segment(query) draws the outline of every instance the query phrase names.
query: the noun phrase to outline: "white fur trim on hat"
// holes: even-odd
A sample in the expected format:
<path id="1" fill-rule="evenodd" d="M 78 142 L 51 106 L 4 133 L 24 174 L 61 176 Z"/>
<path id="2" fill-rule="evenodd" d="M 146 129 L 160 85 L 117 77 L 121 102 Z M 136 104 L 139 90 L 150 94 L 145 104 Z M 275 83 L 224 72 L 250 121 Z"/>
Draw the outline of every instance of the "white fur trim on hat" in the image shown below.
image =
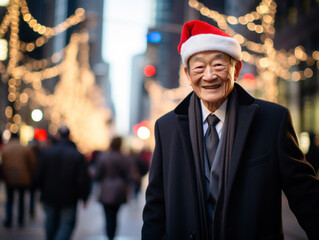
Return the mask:
<path id="1" fill-rule="evenodd" d="M 193 54 L 201 52 L 213 50 L 223 52 L 231 56 L 235 59 L 241 61 L 241 47 L 237 40 L 231 37 L 227 37 L 218 35 L 208 34 L 199 34 L 191 37 L 181 46 L 181 57 L 184 65 L 186 66 L 188 60 Z"/>

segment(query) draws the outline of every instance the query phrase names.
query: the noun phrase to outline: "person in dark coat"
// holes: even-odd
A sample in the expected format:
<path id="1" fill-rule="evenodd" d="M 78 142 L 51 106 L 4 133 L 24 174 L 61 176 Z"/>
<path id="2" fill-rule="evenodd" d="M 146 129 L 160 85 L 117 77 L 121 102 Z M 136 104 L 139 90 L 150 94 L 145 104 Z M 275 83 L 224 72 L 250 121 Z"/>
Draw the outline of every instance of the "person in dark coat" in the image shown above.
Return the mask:
<path id="1" fill-rule="evenodd" d="M 309 133 L 309 137 L 310 143 L 308 151 L 306 155 L 306 157 L 307 161 L 311 164 L 317 173 L 318 173 L 319 167 L 319 151 L 318 138 L 313 132 Z"/>
<path id="2" fill-rule="evenodd" d="M 281 200 L 283 190 L 289 200 L 289 205 L 310 240 L 319 239 L 319 180 L 299 147 L 289 112 L 286 108 L 274 103 L 253 98 L 235 82 L 238 78 L 241 68 L 241 47 L 237 41 L 220 30 L 204 22 L 195 20 L 184 24 L 179 49 L 185 68 L 185 73 L 193 90 L 175 109 L 158 119 L 155 125 L 155 148 L 149 175 L 149 182 L 146 193 L 146 202 L 143 213 L 142 240 L 175 240 L 180 239 L 213 240 L 230 240 L 283 239 Z M 218 119 L 217 123 L 210 123 L 210 116 Z M 211 139 L 215 130 L 217 138 Z"/>
<path id="3" fill-rule="evenodd" d="M 111 142 L 109 151 L 103 152 L 98 156 L 96 169 L 95 174 L 95 178 L 100 181 L 100 193 L 99 200 L 102 204 L 105 212 L 106 228 L 106 232 L 109 240 L 113 240 L 115 236 L 117 227 L 117 217 L 120 206 L 127 201 L 128 188 L 130 180 L 130 163 L 127 156 L 121 153 L 122 137 L 114 137 Z"/>
<path id="4" fill-rule="evenodd" d="M 70 131 L 66 126 L 62 126 L 59 130 L 60 140 L 55 144 L 43 151 L 39 160 L 36 180 L 41 192 L 41 199 L 43 203 L 46 216 L 45 228 L 46 230 L 46 240 L 59 239 L 70 239 L 76 222 L 76 210 L 78 200 L 82 200 L 85 207 L 89 195 L 90 185 L 90 179 L 88 171 L 88 165 L 84 157 L 77 149 L 75 144 L 69 139 Z"/>

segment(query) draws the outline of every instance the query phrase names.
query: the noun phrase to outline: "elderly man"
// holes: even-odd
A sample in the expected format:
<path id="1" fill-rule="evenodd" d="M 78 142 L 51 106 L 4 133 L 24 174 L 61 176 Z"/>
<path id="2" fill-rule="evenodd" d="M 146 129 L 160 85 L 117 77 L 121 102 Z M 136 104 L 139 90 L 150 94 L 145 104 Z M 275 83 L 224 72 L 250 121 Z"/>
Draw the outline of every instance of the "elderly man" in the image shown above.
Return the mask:
<path id="1" fill-rule="evenodd" d="M 286 108 L 276 104 L 256 99 L 251 96 L 236 83 L 241 69 L 241 47 L 237 41 L 222 31 L 204 22 L 195 20 L 185 23 L 178 48 L 185 66 L 185 73 L 193 90 L 175 109 L 162 117 L 156 122 L 155 129 L 156 144 L 150 171 L 149 182 L 146 194 L 146 203 L 143 214 L 144 225 L 142 231 L 142 240 L 168 239 L 172 240 L 187 239 L 227 239 L 232 240 L 283 239 L 281 216 L 281 189 L 285 192 L 292 210 L 310 239 L 319 239 L 319 182 L 312 167 L 306 162 L 303 154 L 298 147 L 297 138 L 293 128 L 289 112 Z"/>

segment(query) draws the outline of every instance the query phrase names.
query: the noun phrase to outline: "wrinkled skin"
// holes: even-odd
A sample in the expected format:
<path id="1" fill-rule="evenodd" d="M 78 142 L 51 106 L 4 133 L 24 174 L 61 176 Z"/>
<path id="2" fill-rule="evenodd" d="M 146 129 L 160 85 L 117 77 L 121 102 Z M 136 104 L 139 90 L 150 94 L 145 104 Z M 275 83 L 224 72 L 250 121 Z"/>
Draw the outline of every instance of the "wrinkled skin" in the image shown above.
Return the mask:
<path id="1" fill-rule="evenodd" d="M 228 55 L 222 52 L 216 51 L 206 51 L 204 52 L 197 53 L 190 57 L 188 63 L 188 67 L 185 67 L 184 70 L 187 76 L 189 82 L 194 91 L 200 99 L 202 99 L 204 105 L 213 113 L 224 101 L 230 93 L 234 87 L 234 83 L 238 78 L 241 69 L 242 63 L 233 59 Z"/>

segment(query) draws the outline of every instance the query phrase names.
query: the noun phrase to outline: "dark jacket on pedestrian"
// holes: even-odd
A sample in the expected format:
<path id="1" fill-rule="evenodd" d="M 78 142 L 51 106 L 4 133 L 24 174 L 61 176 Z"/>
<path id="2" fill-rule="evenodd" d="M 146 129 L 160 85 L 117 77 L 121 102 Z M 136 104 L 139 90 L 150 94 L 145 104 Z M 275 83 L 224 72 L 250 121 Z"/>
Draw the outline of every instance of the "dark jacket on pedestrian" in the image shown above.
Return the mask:
<path id="1" fill-rule="evenodd" d="M 289 200 L 289 205 L 310 240 L 319 239 L 319 182 L 312 167 L 306 162 L 303 154 L 299 149 L 296 135 L 293 128 L 289 112 L 286 108 L 273 103 L 255 99 L 246 93 L 239 85 L 235 84 L 237 95 L 236 129 L 232 152 L 227 173 L 227 180 L 223 188 L 223 202 L 217 202 L 214 218 L 214 234 L 218 240 L 232 240 L 283 239 L 281 201 L 282 189 Z M 205 177 L 201 163 L 195 161 L 192 143 L 190 136 L 189 117 L 189 106 L 192 93 L 172 111 L 160 118 L 155 124 L 155 135 L 156 145 L 150 170 L 149 183 L 146 194 L 146 203 L 143 214 L 144 223 L 142 233 L 142 240 L 158 240 L 162 239 L 177 240 L 185 239 L 208 240 L 208 217 L 205 182 Z"/>
<path id="2" fill-rule="evenodd" d="M 28 187 L 31 185 L 32 179 L 35 173 L 36 165 L 36 161 L 35 156 L 32 151 L 30 147 L 24 146 L 19 142 L 19 139 L 13 138 L 3 147 L 2 154 L 2 163 L 0 169 L 2 174 L 3 180 L 7 186 L 18 187 Z"/>
<path id="3" fill-rule="evenodd" d="M 64 207 L 73 206 L 80 199 L 86 202 L 90 191 L 90 178 L 88 172 L 88 165 L 84 157 L 76 148 L 75 144 L 69 140 L 65 139 L 61 139 L 58 143 L 47 149 L 42 152 L 41 157 L 39 161 L 36 180 L 41 192 L 41 198 L 44 203 L 59 207 Z"/>
<path id="4" fill-rule="evenodd" d="M 99 200 L 101 203 L 109 205 L 119 205 L 126 202 L 127 200 L 128 189 L 130 176 L 130 163 L 125 155 L 118 151 L 108 151 L 110 152 L 105 152 L 100 155 L 97 161 L 96 174 L 96 179 L 100 181 L 101 185 L 100 186 L 101 190 Z"/>
<path id="5" fill-rule="evenodd" d="M 306 155 L 306 158 L 308 162 L 312 165 L 316 172 L 318 172 L 319 168 L 319 147 L 316 143 L 315 139 L 316 137 L 314 133 L 309 133 L 310 143 L 308 151 Z"/>

